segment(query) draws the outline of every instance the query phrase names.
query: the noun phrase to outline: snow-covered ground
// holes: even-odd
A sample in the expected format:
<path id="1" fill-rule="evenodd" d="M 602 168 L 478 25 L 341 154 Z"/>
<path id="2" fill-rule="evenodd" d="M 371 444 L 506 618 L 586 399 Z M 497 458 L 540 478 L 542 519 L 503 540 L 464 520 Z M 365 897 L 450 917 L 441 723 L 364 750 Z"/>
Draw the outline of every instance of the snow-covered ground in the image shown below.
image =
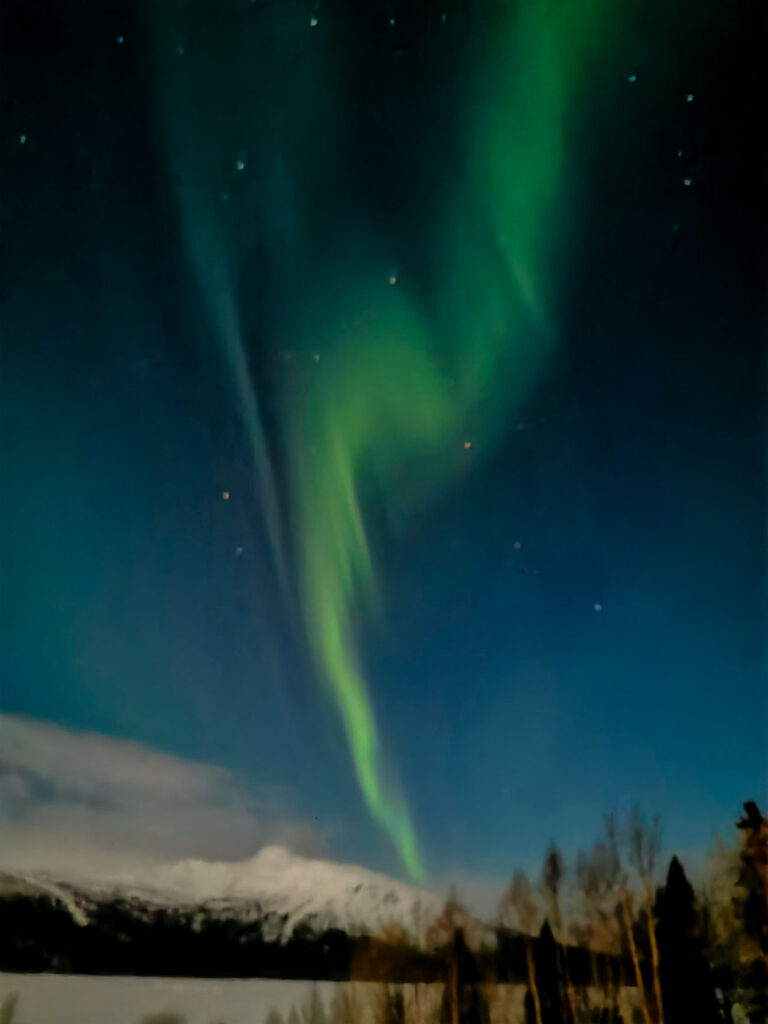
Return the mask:
<path id="1" fill-rule="evenodd" d="M 179 1014 L 186 1024 L 264 1024 L 270 1009 L 277 1009 L 285 1018 L 293 1005 L 300 1006 L 308 997 L 313 986 L 311 982 L 270 980 L 167 979 L 161 978 L 105 977 L 43 974 L 0 974 L 0 1007 L 8 994 L 17 993 L 19 1000 L 13 1024 L 140 1024 L 146 1018 L 164 1011 Z M 317 988 L 325 1001 L 329 1003 L 335 983 L 320 983 Z"/>
<path id="2" fill-rule="evenodd" d="M 349 988 L 357 1024 L 374 1024 L 373 1010 L 382 996 L 380 987 L 367 983 L 354 983 L 350 986 L 329 982 L 315 983 L 303 981 L 188 979 L 12 974 L 0 973 L 0 1009 L 7 994 L 18 993 L 19 1000 L 13 1024 L 153 1024 L 153 1018 L 157 1018 L 156 1024 L 266 1024 L 270 1010 L 277 1009 L 285 1022 L 292 1008 L 306 1008 L 314 987 L 327 1009 L 331 1005 L 335 990 L 340 987 Z M 491 1024 L 524 1024 L 525 985 L 497 985 L 487 991 Z M 442 985 L 404 985 L 406 1024 L 425 1024 L 439 1019 Z M 624 989 L 618 998 L 624 1021 L 634 1020 L 640 1009 L 635 990 Z M 590 1001 L 593 1006 L 601 1005 L 601 993 L 590 989 Z"/>
<path id="3" fill-rule="evenodd" d="M 337 989 L 345 989 L 346 1020 L 353 1019 L 356 1024 L 375 1024 L 383 995 L 382 986 L 372 983 L 347 983 L 265 980 L 138 978 L 40 974 L 41 975 L 0 973 L 0 1018 L 5 998 L 12 994 L 19 997 L 11 1024 L 267 1024 L 270 1011 L 277 1010 L 286 1023 L 293 1008 L 299 1011 L 299 1019 L 304 1022 L 311 1002 L 319 997 L 326 1010 L 326 1020 L 332 1019 L 333 1000 Z M 443 989 L 440 984 L 402 985 L 407 1024 L 426 1024 L 437 1019 Z M 505 1001 L 492 1016 L 492 1024 L 520 1024 L 523 990 L 518 986 L 499 986 L 499 993 Z M 311 1022 L 318 1018 L 310 1013 Z"/>

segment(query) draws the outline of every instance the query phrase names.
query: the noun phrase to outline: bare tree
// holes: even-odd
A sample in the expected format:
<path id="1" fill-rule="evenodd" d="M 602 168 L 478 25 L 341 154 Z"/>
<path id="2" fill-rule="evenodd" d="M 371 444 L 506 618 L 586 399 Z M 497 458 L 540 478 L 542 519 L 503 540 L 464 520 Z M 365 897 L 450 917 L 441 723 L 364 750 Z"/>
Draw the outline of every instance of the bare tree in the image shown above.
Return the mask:
<path id="1" fill-rule="evenodd" d="M 577 1013 L 575 992 L 571 980 L 563 926 L 562 904 L 561 895 L 565 868 L 562 856 L 556 845 L 552 844 L 546 852 L 541 876 L 541 889 L 546 901 L 548 917 L 557 946 L 557 955 L 559 963 L 559 970 L 563 979 L 566 997 L 572 1021 L 577 1021 Z"/>
<path id="2" fill-rule="evenodd" d="M 616 929 L 617 924 L 613 911 L 618 899 L 618 864 L 606 842 L 597 841 L 589 853 L 578 852 L 576 872 L 586 921 L 577 930 L 576 940 L 588 946 L 592 976 L 603 989 L 606 1001 L 612 998 L 615 1004 L 616 994 L 607 971 L 602 979 L 598 978 L 598 952 L 621 955 L 621 944 Z"/>
<path id="3" fill-rule="evenodd" d="M 659 817 L 655 816 L 649 824 L 643 819 L 636 805 L 629 813 L 627 821 L 629 860 L 640 880 L 645 908 L 652 965 L 654 993 L 658 1024 L 664 1024 L 664 1017 L 659 966 L 659 954 L 656 933 L 656 922 L 654 906 L 654 878 L 658 856 L 661 846 L 661 830 Z"/>
<path id="4" fill-rule="evenodd" d="M 542 1024 L 541 1004 L 536 975 L 535 959 L 533 953 L 532 937 L 539 931 L 541 923 L 540 914 L 531 886 L 524 871 L 516 871 L 508 888 L 502 898 L 500 906 L 500 922 L 505 927 L 518 928 L 523 933 L 529 989 L 533 1000 L 536 1024 Z"/>
<path id="5" fill-rule="evenodd" d="M 697 893 L 703 912 L 703 940 L 708 960 L 715 966 L 731 965 L 746 957 L 743 932 L 739 925 L 737 909 L 738 899 L 733 898 L 739 879 L 739 851 L 729 846 L 718 836 L 709 857 L 706 875 Z"/>
<path id="6" fill-rule="evenodd" d="M 420 897 L 415 901 L 411 918 L 414 938 L 419 949 L 425 949 L 427 933 L 429 926 L 429 913 L 422 899 Z"/>
<path id="7" fill-rule="evenodd" d="M 552 929 L 557 934 L 561 928 L 560 889 L 564 872 L 564 866 L 562 857 L 556 845 L 552 844 L 546 852 L 542 869 L 541 884 L 541 890 L 547 902 L 547 912 Z"/>
<path id="8" fill-rule="evenodd" d="M 612 859 L 615 865 L 621 918 L 630 953 L 643 1016 L 644 1024 L 652 1024 L 638 952 L 634 934 L 634 914 L 632 898 L 629 888 L 628 877 L 621 860 L 617 818 L 613 811 L 606 816 L 605 824 L 607 845 Z"/>
<path id="9" fill-rule="evenodd" d="M 466 931 L 469 922 L 466 912 L 458 900 L 456 893 L 452 890 L 442 912 L 429 929 L 427 936 L 428 945 L 433 948 L 441 948 L 447 951 L 448 959 L 448 975 L 446 982 L 451 1024 L 459 1024 L 460 993 L 459 988 L 459 966 L 457 954 L 457 937 Z"/>

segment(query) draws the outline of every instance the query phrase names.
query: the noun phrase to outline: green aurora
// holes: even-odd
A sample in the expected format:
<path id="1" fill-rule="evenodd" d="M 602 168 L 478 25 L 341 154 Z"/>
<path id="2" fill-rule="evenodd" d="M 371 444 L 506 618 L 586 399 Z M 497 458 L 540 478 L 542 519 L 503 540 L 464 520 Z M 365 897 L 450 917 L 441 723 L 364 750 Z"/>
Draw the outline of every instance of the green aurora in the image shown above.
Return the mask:
<path id="1" fill-rule="evenodd" d="M 392 840 L 410 877 L 420 879 L 426 874 L 408 805 L 387 759 L 361 657 L 360 640 L 368 616 L 378 608 L 377 574 L 366 527 L 366 504 L 372 494 L 386 495 L 401 520 L 448 491 L 476 458 L 486 457 L 541 375 L 555 349 L 556 333 L 546 299 L 552 285 L 552 256 L 567 227 L 555 220 L 568 186 L 566 132 L 577 90 L 606 2 L 523 0 L 495 9 L 494 49 L 478 62 L 482 70 L 468 75 L 461 109 L 456 112 L 463 161 L 458 182 L 444 206 L 434 264 L 442 288 L 428 312 L 389 265 L 375 237 L 363 237 L 353 259 L 329 255 L 313 267 L 311 282 L 280 332 L 286 349 L 301 349 L 309 336 L 318 356 L 302 386 L 283 385 L 279 404 L 290 508 L 281 516 L 244 343 L 237 298 L 238 254 L 248 243 L 220 226 L 208 168 L 195 137 L 196 120 L 190 82 L 161 77 L 161 133 L 179 171 L 179 202 L 189 263 L 253 450 L 254 470 L 281 577 L 287 575 L 286 543 L 292 539 L 304 625 L 316 665 L 343 725 L 357 780 L 371 814 Z M 318 176 L 334 176 L 333 152 L 342 132 L 338 83 L 305 52 L 283 112 L 297 153 L 313 158 Z M 279 173 L 272 203 L 281 210 L 276 249 L 285 263 L 302 247 L 302 195 L 294 199 Z M 314 98 L 311 118 L 295 97 L 309 89 Z"/>

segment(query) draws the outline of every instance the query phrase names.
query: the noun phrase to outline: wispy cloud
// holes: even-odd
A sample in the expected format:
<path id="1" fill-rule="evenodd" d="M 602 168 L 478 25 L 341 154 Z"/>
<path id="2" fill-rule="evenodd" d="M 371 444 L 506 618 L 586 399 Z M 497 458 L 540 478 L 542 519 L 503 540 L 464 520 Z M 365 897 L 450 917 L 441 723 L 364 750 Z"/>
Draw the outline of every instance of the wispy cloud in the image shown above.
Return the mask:
<path id="1" fill-rule="evenodd" d="M 43 869 L 64 869 L 91 872 L 111 872 L 162 860 L 190 856 L 211 859 L 244 859 L 267 843 L 281 843 L 303 853 L 327 854 L 325 838 L 293 812 L 289 795 L 274 789 L 254 788 L 221 767 L 178 757 L 135 742 L 71 730 L 29 718 L 0 714 L 0 863 L 4 866 Z"/>

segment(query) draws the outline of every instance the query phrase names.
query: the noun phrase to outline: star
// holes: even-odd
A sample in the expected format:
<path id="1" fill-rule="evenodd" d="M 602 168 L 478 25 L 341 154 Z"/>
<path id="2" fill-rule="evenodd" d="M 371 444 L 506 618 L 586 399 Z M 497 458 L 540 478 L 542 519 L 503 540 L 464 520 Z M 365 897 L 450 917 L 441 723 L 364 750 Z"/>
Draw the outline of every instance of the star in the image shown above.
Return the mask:
<path id="1" fill-rule="evenodd" d="M 227 502 L 230 498 L 230 492 L 226 490 L 222 491 L 222 499 Z"/>
<path id="2" fill-rule="evenodd" d="M 395 285 L 397 282 L 397 276 L 393 274 L 389 276 L 388 280 L 390 285 Z"/>
<path id="3" fill-rule="evenodd" d="M 472 445 L 472 442 L 468 440 L 465 440 L 463 444 L 464 449 L 466 450 L 471 449 Z"/>

